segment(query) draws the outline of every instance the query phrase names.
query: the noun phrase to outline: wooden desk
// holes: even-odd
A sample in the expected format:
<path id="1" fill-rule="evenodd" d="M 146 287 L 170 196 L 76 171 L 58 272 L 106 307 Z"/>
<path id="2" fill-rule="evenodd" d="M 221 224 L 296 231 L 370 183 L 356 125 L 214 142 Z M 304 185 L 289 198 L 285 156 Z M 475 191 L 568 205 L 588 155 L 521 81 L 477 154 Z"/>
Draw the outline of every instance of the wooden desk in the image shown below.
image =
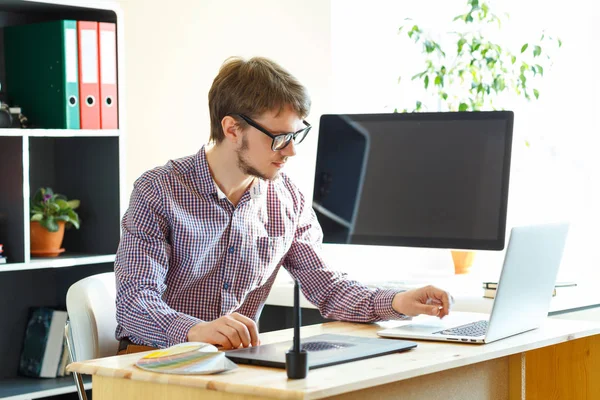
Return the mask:
<path id="1" fill-rule="evenodd" d="M 112 357 L 70 364 L 68 370 L 93 375 L 93 400 L 120 399 L 253 399 L 263 398 L 308 399 L 329 398 L 342 399 L 382 399 L 389 398 L 416 399 L 542 399 L 600 399 L 600 324 L 584 321 L 547 319 L 542 328 L 484 345 L 473 345 L 419 341 L 415 350 L 310 371 L 306 380 L 288 380 L 284 370 L 244 365 L 226 374 L 203 376 L 186 376 L 157 374 L 140 370 L 132 365 L 143 353 Z M 303 337 L 324 333 L 334 333 L 376 337 L 376 330 L 397 325 L 402 322 L 388 322 L 380 324 L 356 324 L 335 322 L 301 328 Z M 260 335 L 264 344 L 291 339 L 291 330 L 283 330 Z"/>

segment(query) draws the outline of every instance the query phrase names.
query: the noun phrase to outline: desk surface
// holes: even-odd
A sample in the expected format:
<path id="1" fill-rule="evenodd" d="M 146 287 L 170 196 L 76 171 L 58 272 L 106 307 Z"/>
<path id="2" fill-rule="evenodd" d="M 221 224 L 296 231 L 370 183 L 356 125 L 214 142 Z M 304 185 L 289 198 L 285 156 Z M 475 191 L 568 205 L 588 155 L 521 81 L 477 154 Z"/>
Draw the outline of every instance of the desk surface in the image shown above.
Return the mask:
<path id="1" fill-rule="evenodd" d="M 189 386 L 230 393 L 277 398 L 316 399 L 363 389 L 481 362 L 585 337 L 600 334 L 600 324 L 584 321 L 547 319 L 542 328 L 484 345 L 473 345 L 452 343 L 419 341 L 416 349 L 405 352 L 308 371 L 308 377 L 303 380 L 288 380 L 285 371 L 280 369 L 241 365 L 238 369 L 221 375 L 195 376 L 170 375 L 147 372 L 137 369 L 133 363 L 146 353 L 134 354 L 73 363 L 67 370 L 88 374 L 150 382 Z M 389 322 L 378 324 L 358 324 L 336 322 L 325 324 L 302 327 L 302 337 L 324 333 L 345 334 L 375 338 L 377 330 L 402 324 L 407 322 Z M 268 343 L 290 340 L 292 334 L 291 329 L 261 334 L 262 343 Z"/>

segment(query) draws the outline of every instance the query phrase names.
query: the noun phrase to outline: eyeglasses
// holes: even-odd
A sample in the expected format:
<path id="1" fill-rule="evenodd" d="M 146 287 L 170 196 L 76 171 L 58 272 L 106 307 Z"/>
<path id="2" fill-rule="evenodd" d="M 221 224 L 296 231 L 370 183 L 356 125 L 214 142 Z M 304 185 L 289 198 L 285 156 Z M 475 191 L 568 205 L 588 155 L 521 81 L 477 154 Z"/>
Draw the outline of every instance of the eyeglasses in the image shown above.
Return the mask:
<path id="1" fill-rule="evenodd" d="M 302 121 L 306 127 L 302 129 L 295 132 L 285 133 L 275 135 L 270 132 L 266 129 L 245 115 L 241 114 L 234 114 L 241 118 L 251 126 L 255 128 L 271 138 L 272 140 L 272 145 L 271 147 L 273 151 L 278 151 L 284 149 L 293 139 L 295 144 L 301 143 L 305 138 L 312 127 L 309 123 L 304 120 Z"/>

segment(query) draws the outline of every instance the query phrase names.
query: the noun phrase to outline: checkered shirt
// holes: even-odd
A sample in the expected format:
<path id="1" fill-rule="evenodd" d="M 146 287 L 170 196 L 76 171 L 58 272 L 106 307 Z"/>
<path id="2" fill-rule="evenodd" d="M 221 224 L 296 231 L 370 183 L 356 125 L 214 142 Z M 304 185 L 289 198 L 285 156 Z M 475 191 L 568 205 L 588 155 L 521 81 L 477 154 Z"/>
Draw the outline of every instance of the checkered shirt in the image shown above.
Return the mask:
<path id="1" fill-rule="evenodd" d="M 322 232 L 312 208 L 297 188 L 284 173 L 273 181 L 259 180 L 244 193 L 237 206 L 233 205 L 217 187 L 209 171 L 204 147 L 195 155 L 171 161 L 165 165 L 146 172 L 135 182 L 128 209 L 122 219 L 122 237 L 116 256 L 115 267 L 117 286 L 117 339 L 128 337 L 133 343 L 163 348 L 186 341 L 189 329 L 199 322 L 214 320 L 222 316 L 235 312 L 257 320 L 280 267 L 284 267 L 301 285 L 303 294 L 327 318 L 358 322 L 369 322 L 404 318 L 392 309 L 392 300 L 397 291 L 369 288 L 327 267 L 322 257 Z"/>

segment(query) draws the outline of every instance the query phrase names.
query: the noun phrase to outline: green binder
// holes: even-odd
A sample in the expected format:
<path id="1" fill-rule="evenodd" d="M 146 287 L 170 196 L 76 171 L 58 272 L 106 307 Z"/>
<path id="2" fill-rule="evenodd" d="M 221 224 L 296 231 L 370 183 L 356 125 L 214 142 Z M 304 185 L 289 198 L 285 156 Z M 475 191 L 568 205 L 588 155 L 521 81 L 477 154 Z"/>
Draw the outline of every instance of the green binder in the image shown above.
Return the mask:
<path id="1" fill-rule="evenodd" d="M 5 27 L 4 32 L 6 87 L 8 101 L 11 106 L 19 106 L 33 128 L 80 129 L 77 30 L 76 21 L 68 20 L 59 20 L 47 22 Z"/>

